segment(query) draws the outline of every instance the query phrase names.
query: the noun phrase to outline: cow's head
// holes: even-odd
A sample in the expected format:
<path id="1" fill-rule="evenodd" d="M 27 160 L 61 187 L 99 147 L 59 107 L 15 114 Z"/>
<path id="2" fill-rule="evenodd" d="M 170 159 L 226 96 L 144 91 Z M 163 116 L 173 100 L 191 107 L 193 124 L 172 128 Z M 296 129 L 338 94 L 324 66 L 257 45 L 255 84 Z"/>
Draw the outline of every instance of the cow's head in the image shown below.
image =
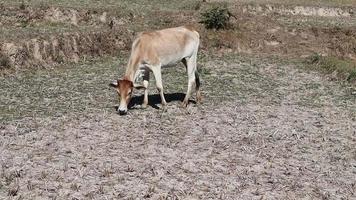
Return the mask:
<path id="1" fill-rule="evenodd" d="M 118 108 L 118 111 L 120 115 L 124 115 L 126 114 L 128 109 L 128 105 L 131 99 L 134 86 L 132 81 L 128 80 L 122 80 L 120 79 L 110 83 L 110 86 L 114 87 L 116 90 L 118 94 L 120 100 L 120 104 Z"/>

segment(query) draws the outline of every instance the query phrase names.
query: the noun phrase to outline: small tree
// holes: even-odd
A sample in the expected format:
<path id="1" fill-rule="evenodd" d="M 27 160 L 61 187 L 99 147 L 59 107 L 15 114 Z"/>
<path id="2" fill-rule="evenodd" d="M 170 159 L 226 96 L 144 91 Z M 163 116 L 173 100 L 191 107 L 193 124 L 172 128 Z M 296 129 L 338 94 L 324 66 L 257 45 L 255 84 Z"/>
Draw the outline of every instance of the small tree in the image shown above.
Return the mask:
<path id="1" fill-rule="evenodd" d="M 222 7 L 218 7 L 216 6 L 202 13 L 201 14 L 201 20 L 202 21 L 198 22 L 204 24 L 205 28 L 210 29 L 215 29 L 217 30 L 222 29 L 226 29 L 228 25 L 231 16 L 232 16 L 227 7 L 226 6 Z"/>

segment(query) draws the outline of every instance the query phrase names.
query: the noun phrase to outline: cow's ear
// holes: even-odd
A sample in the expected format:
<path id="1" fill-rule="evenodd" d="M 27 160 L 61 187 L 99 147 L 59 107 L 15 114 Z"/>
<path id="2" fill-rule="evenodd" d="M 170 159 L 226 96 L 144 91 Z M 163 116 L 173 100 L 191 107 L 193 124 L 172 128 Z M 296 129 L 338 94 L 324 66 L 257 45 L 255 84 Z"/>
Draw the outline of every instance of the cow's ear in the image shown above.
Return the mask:
<path id="1" fill-rule="evenodd" d="M 116 80 L 112 82 L 109 84 L 109 86 L 114 87 L 118 87 L 119 83 L 119 80 Z"/>

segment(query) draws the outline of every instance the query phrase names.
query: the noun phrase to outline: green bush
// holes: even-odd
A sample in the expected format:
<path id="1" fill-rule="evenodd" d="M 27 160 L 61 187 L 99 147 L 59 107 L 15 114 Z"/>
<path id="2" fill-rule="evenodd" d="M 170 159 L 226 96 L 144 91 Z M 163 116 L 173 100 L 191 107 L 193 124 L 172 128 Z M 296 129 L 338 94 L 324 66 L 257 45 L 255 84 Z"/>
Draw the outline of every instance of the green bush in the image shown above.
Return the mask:
<path id="1" fill-rule="evenodd" d="M 351 82 L 356 82 L 356 69 L 354 69 L 354 70 L 350 72 L 347 78 L 348 81 Z"/>
<path id="2" fill-rule="evenodd" d="M 224 7 L 214 7 L 202 13 L 201 14 L 201 20 L 202 21 L 198 22 L 204 24 L 205 28 L 210 29 L 215 29 L 217 30 L 222 29 L 226 29 L 228 26 L 229 21 L 231 16 L 231 14 L 226 6 L 222 6 Z"/>
<path id="3" fill-rule="evenodd" d="M 9 68 L 11 64 L 10 59 L 6 56 L 0 53 L 0 70 L 4 69 Z"/>
<path id="4" fill-rule="evenodd" d="M 313 53 L 313 54 L 307 57 L 306 59 L 306 63 L 309 64 L 315 64 L 313 65 L 320 64 L 318 63 L 322 60 L 322 56 L 321 55 L 317 53 Z"/>

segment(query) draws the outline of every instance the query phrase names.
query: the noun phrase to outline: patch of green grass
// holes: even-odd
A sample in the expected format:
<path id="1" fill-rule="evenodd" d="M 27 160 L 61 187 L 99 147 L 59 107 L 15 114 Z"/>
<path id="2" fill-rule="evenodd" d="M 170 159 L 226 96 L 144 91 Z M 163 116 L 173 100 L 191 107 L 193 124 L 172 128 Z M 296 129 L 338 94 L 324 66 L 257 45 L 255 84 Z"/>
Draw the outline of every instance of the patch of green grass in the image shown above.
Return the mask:
<path id="1" fill-rule="evenodd" d="M 314 1 L 306 0 L 235 0 L 231 1 L 225 1 L 228 2 L 235 2 L 253 4 L 276 4 L 291 5 L 295 5 L 314 6 L 351 6 L 356 5 L 356 2 L 353 0 L 312 0 Z"/>
<path id="2" fill-rule="evenodd" d="M 91 60 L 77 64 L 71 64 L 50 69 L 25 70 L 6 75 L 0 76 L 1 87 L 0 92 L 0 122 L 5 123 L 25 118 L 48 118 L 52 120 L 65 116 L 74 117 L 103 112 L 114 112 L 114 107 L 118 102 L 116 92 L 107 84 L 122 76 L 129 55 L 120 55 L 119 58 L 103 58 L 99 60 Z M 289 92 L 284 89 L 290 84 L 287 79 L 280 79 L 278 74 L 283 77 L 287 71 L 282 67 L 269 68 L 275 63 L 281 66 L 285 66 L 283 59 L 249 57 L 238 54 L 229 54 L 222 56 L 200 54 L 198 62 L 200 75 L 202 84 L 201 88 L 205 102 L 210 105 L 220 105 L 225 102 L 233 102 L 237 104 L 254 103 L 261 105 L 279 105 Z M 163 68 L 162 73 L 165 94 L 181 93 L 185 94 L 187 87 L 187 75 L 184 65 L 180 64 L 175 67 Z M 304 96 L 300 99 L 300 104 L 313 107 L 324 105 L 324 92 L 333 89 L 323 89 L 324 85 L 313 81 L 299 88 L 309 94 Z M 152 74 L 149 88 L 150 94 L 156 93 L 154 78 Z M 314 57 L 310 62 L 317 63 L 322 58 Z M 351 100 L 342 99 L 347 106 Z"/>
<path id="3" fill-rule="evenodd" d="M 175 10 L 178 8 L 194 8 L 197 3 L 201 2 L 201 0 L 172 0 L 168 1 L 164 0 L 103 0 L 99 1 L 95 0 L 75 0 L 77 1 L 69 0 L 43 0 L 39 1 L 35 0 L 29 0 L 25 1 L 21 0 L 5 0 L 1 1 L 5 4 L 16 5 L 33 5 L 37 6 L 44 5 L 81 8 L 90 8 L 94 7 L 109 8 L 127 7 L 138 8 L 146 7 L 146 9 L 152 9 L 158 6 L 162 9 L 171 9 Z M 260 4 L 272 4 L 295 5 L 303 5 L 310 6 L 314 5 L 335 6 L 349 6 L 356 5 L 356 2 L 353 0 L 316 0 L 312 1 L 306 0 L 266 0 L 234 0 L 224 1 L 218 0 L 220 1 L 209 1 L 209 3 L 224 2 L 231 3 Z M 185 6 L 187 5 L 194 5 L 192 6 Z"/>
<path id="4" fill-rule="evenodd" d="M 4 123 L 25 118 L 49 118 L 53 120 L 63 116 L 81 116 L 99 112 L 114 112 L 113 106 L 118 103 L 117 99 L 117 95 L 113 89 L 107 84 L 122 76 L 128 56 L 122 54 L 121 59 L 115 58 L 106 58 L 99 60 L 94 60 L 76 64 L 71 64 L 50 69 L 27 70 L 21 71 L 6 75 L 0 76 L 0 81 L 2 85 L 0 93 L 0 122 Z M 218 61 L 211 58 L 208 61 L 205 56 L 200 56 L 199 63 L 199 69 L 202 85 L 201 87 L 205 101 L 218 106 L 221 102 L 232 101 L 243 103 L 252 99 L 262 102 L 275 102 L 278 98 L 278 92 L 274 89 L 279 85 L 276 81 L 264 74 L 259 70 L 260 64 L 256 63 L 252 64 L 238 56 L 227 57 L 223 60 Z M 181 93 L 185 94 L 187 87 L 187 75 L 183 64 L 179 64 L 175 67 L 171 67 L 163 68 L 162 73 L 165 94 Z M 150 94 L 157 93 L 153 76 L 151 73 L 151 79 L 149 88 Z M 193 98 L 195 93 L 193 89 Z"/>
<path id="5" fill-rule="evenodd" d="M 118 59 L 113 60 L 112 58 L 99 61 L 95 61 L 77 64 L 75 67 L 71 66 L 58 66 L 58 68 L 50 69 L 29 70 L 18 72 L 13 75 L 0 76 L 1 87 L 0 104 L 0 121 L 3 122 L 29 117 L 39 118 L 46 117 L 54 118 L 69 114 L 85 115 L 87 113 L 91 113 L 103 110 L 112 110 L 116 94 L 109 88 L 108 84 L 119 76 L 117 67 L 123 65 Z"/>
<path id="6" fill-rule="evenodd" d="M 350 28 L 355 26 L 356 24 L 356 19 L 354 18 L 350 18 L 346 20 L 344 18 L 334 17 L 330 17 L 312 16 L 314 17 L 306 16 L 284 16 L 280 15 L 276 20 L 283 25 L 288 27 L 291 28 L 324 28 L 337 27 Z"/>
<path id="7" fill-rule="evenodd" d="M 323 56 L 316 53 L 306 58 L 305 63 L 306 61 L 307 65 L 313 69 L 319 70 L 326 74 L 331 74 L 335 75 L 341 80 L 345 80 L 352 83 L 356 82 L 356 65 L 355 61 L 348 60 L 335 57 L 331 56 Z"/>
<path id="8" fill-rule="evenodd" d="M 270 103 L 272 104 L 280 102 L 280 95 L 278 90 L 276 90 L 282 83 L 278 80 L 276 80 L 268 74 L 264 73 L 263 69 L 270 61 L 262 59 L 233 53 L 234 54 L 227 54 L 222 57 L 212 55 L 207 63 L 202 63 L 201 71 L 202 83 L 202 89 L 211 100 L 214 103 L 218 104 L 224 101 L 235 101 L 244 104 L 252 101 L 262 103 L 260 104 Z M 211 60 L 214 60 L 214 64 L 211 66 Z"/>

